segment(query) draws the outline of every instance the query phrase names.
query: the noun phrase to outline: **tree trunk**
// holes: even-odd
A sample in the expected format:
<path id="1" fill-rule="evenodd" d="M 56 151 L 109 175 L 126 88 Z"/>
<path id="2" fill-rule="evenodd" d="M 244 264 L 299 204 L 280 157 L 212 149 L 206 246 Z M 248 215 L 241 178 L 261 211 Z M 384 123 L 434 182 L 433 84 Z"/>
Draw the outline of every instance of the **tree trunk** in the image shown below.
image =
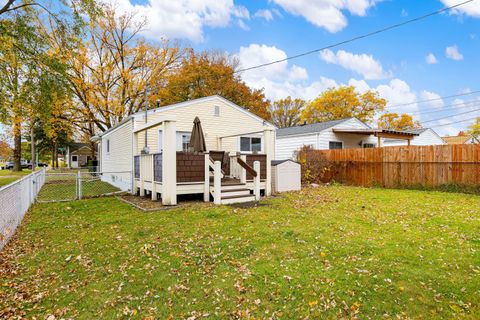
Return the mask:
<path id="1" fill-rule="evenodd" d="M 56 142 L 54 142 L 54 158 L 52 160 L 54 164 L 53 167 L 58 168 L 58 143 Z"/>
<path id="2" fill-rule="evenodd" d="M 31 126 L 30 131 L 31 149 L 31 159 L 32 171 L 35 171 L 37 163 L 36 154 L 36 144 L 34 126 L 34 122 L 33 120 Z"/>
<path id="3" fill-rule="evenodd" d="M 19 119 L 15 119 L 14 122 L 13 128 L 14 138 L 14 142 L 13 163 L 14 161 L 13 167 L 13 171 L 22 171 L 21 162 L 21 123 Z"/>

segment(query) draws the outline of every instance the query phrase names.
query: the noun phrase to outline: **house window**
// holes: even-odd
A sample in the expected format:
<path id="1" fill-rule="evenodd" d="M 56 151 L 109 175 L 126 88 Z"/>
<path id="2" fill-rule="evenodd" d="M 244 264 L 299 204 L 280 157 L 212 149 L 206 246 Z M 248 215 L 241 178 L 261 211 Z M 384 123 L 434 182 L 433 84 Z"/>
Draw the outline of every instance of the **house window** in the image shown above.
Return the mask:
<path id="1" fill-rule="evenodd" d="M 343 149 L 343 142 L 331 141 L 329 143 L 329 148 L 330 150 L 337 149 Z"/>
<path id="2" fill-rule="evenodd" d="M 261 152 L 261 138 L 257 137 L 240 137 L 240 151 L 245 152 Z"/>
<path id="3" fill-rule="evenodd" d="M 109 153 L 110 151 L 110 142 L 108 138 L 106 141 L 106 152 Z"/>
<path id="4" fill-rule="evenodd" d="M 364 143 L 363 146 L 363 148 L 374 148 L 375 146 L 375 144 L 369 143 Z"/>
<path id="5" fill-rule="evenodd" d="M 177 132 L 176 135 L 176 151 L 179 151 L 188 152 L 190 139 L 191 137 L 191 133 L 189 132 Z"/>
<path id="6" fill-rule="evenodd" d="M 220 108 L 219 106 L 215 106 L 214 109 L 214 116 L 215 116 L 219 117 L 220 115 Z"/>
<path id="7" fill-rule="evenodd" d="M 188 150 L 190 139 L 191 135 L 189 134 L 182 134 L 181 138 L 182 144 L 182 151 L 187 152 Z"/>
<path id="8" fill-rule="evenodd" d="M 72 155 L 72 160 L 73 162 L 77 162 L 78 160 L 77 155 Z"/>

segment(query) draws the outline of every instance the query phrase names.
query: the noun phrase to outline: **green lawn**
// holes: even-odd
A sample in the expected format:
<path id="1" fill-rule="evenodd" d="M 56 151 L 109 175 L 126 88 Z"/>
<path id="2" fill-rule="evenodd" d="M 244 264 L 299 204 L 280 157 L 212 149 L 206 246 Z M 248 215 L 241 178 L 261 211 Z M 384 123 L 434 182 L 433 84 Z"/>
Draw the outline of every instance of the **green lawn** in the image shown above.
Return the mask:
<path id="1" fill-rule="evenodd" d="M 331 319 L 346 318 L 375 319 L 384 318 L 403 319 L 480 318 L 480 196 L 424 191 L 372 189 L 336 186 L 312 189 L 262 201 L 260 207 L 244 209 L 206 204 L 194 204 L 181 208 L 151 213 L 143 213 L 114 198 L 102 198 L 72 202 L 36 205 L 15 237 L 0 256 L 0 310 L 5 318 L 14 313 L 42 319 L 51 313 L 58 318 L 103 319 L 121 318 L 130 319 L 204 319 Z"/>
<path id="2" fill-rule="evenodd" d="M 0 187 L 8 184 L 19 179 L 20 178 L 31 173 L 31 170 L 27 170 L 25 169 L 19 172 L 15 172 L 10 170 L 0 170 Z"/>

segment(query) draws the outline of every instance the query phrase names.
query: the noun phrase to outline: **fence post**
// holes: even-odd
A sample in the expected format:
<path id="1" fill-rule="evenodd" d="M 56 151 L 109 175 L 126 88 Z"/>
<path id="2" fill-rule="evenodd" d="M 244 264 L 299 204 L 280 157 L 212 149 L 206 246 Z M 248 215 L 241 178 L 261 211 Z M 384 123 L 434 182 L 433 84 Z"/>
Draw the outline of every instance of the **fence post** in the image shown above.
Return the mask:
<path id="1" fill-rule="evenodd" d="M 260 162 L 258 161 L 254 161 L 253 165 L 254 169 L 257 174 L 254 178 L 254 190 L 255 200 L 260 200 Z"/>
<path id="2" fill-rule="evenodd" d="M 82 188 L 81 173 L 79 170 L 77 173 L 77 196 L 78 200 L 81 200 L 82 198 Z"/>

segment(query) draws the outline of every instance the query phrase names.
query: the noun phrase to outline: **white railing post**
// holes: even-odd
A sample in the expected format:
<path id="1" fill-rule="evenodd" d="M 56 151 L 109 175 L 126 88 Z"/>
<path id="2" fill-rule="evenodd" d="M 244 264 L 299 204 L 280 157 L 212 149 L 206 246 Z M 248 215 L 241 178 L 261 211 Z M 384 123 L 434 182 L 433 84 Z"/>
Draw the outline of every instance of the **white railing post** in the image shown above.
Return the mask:
<path id="1" fill-rule="evenodd" d="M 221 204 L 221 162 L 219 161 L 215 161 L 214 166 L 214 203 L 217 204 Z"/>
<path id="2" fill-rule="evenodd" d="M 157 199 L 157 195 L 155 179 L 155 166 L 154 155 L 152 154 L 150 155 L 151 167 L 151 182 L 152 186 L 151 197 L 152 201 L 156 201 Z"/>
<path id="3" fill-rule="evenodd" d="M 254 192 L 255 200 L 260 200 L 260 162 L 258 161 L 254 161 L 253 166 L 254 169 L 256 173 L 256 175 L 254 178 Z"/>
<path id="4" fill-rule="evenodd" d="M 177 178 L 176 155 L 176 125 L 175 121 L 163 121 L 162 140 L 163 149 L 162 158 L 163 156 L 162 165 L 162 204 L 167 205 L 177 205 Z"/>
<path id="5" fill-rule="evenodd" d="M 271 162 L 275 157 L 275 140 L 274 131 L 270 128 L 266 128 L 264 131 L 264 151 L 266 155 L 266 171 L 265 178 L 266 176 L 265 186 L 265 196 L 270 196 L 272 187 L 271 168 Z"/>
<path id="6" fill-rule="evenodd" d="M 241 166 L 239 166 L 240 168 L 240 183 L 245 184 L 246 182 L 246 169 Z M 246 155 L 240 155 L 240 159 L 244 161 L 246 164 Z M 238 166 L 238 163 L 237 164 Z"/>
<path id="7" fill-rule="evenodd" d="M 204 164 L 205 162 L 204 169 L 204 176 L 205 174 L 204 183 L 204 202 L 209 202 L 210 200 L 210 160 L 209 153 L 205 153 L 204 158 Z"/>
<path id="8" fill-rule="evenodd" d="M 82 198 L 82 188 L 81 173 L 79 170 L 77 173 L 77 188 L 78 188 L 77 192 L 77 196 L 80 201 Z"/>

